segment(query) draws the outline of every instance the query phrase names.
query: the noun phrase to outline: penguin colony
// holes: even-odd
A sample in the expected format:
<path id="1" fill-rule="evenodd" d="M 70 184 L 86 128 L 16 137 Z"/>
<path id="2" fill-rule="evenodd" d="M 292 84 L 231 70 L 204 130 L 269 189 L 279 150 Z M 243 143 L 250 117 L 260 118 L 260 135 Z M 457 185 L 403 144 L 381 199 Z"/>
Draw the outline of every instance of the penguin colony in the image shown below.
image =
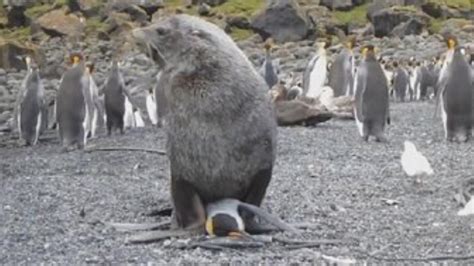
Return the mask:
<path id="1" fill-rule="evenodd" d="M 330 44 L 327 40 L 315 42 L 314 55 L 310 58 L 301 80 L 297 80 L 292 73 L 287 81 L 280 79 L 278 61 L 272 58 L 272 39 L 264 43 L 265 58 L 259 72 L 254 68 L 236 45 L 224 32 L 214 25 L 197 18 L 185 15 L 177 15 L 145 28 L 135 30 L 133 34 L 144 46 L 159 68 L 155 87 L 146 92 L 146 108 L 151 124 L 165 127 L 168 135 L 168 154 L 171 165 L 171 192 L 173 207 L 172 230 L 199 232 L 204 231 L 211 235 L 227 235 L 266 231 L 252 218 L 257 215 L 278 230 L 297 231 L 290 226 L 258 209 L 271 179 L 276 147 L 276 124 L 285 125 L 299 120 L 312 125 L 331 119 L 339 111 L 355 119 L 355 130 L 365 142 L 372 136 L 379 142 L 389 141 L 383 133 L 390 122 L 390 96 L 396 101 L 413 101 L 434 98 L 440 106 L 442 121 L 446 140 L 464 142 L 470 140 L 473 117 L 472 108 L 473 74 L 474 60 L 453 36 L 446 36 L 447 50 L 443 56 L 427 62 L 412 58 L 407 61 L 377 58 L 377 48 L 370 45 L 361 48 L 358 63 L 354 51 L 356 40 L 348 37 L 343 43 L 344 47 L 329 67 L 328 49 Z M 87 65 L 81 54 L 71 54 L 71 67 L 63 75 L 54 104 L 55 121 L 63 149 L 68 150 L 74 145 L 83 150 L 88 139 L 96 137 L 98 128 L 105 126 L 109 137 L 115 130 L 123 134 L 126 128 L 145 127 L 140 110 L 127 90 L 118 62 L 113 60 L 105 85 L 99 90 L 93 78 L 94 65 Z M 37 65 L 27 56 L 27 73 L 18 98 L 16 116 L 20 138 L 28 145 L 35 145 L 48 124 L 48 110 Z M 231 83 L 228 91 L 223 91 L 221 81 L 215 80 L 216 75 Z M 407 151 L 416 151 L 412 143 L 405 142 Z M 172 49 L 189 51 L 184 58 Z M 148 236 L 136 239 L 161 239 Z M 203 70 L 215 72 L 197 75 Z M 208 143 L 208 136 L 212 136 L 213 143 Z M 197 89 L 195 84 L 206 84 Z M 417 173 L 415 168 L 408 175 Z M 182 126 L 188 124 L 191 130 Z M 272 100 L 267 94 L 269 89 Z"/>

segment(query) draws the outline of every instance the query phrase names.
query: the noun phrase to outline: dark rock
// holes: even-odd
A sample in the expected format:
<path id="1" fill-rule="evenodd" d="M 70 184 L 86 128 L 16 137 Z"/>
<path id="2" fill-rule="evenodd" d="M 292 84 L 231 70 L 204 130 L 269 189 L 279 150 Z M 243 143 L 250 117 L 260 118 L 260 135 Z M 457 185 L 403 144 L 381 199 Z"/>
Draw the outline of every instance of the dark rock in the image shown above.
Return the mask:
<path id="1" fill-rule="evenodd" d="M 25 14 L 26 7 L 22 6 L 13 6 L 8 10 L 7 15 L 7 27 L 20 27 L 27 26 L 29 25 L 31 21 L 30 20 Z"/>
<path id="2" fill-rule="evenodd" d="M 271 37 L 278 42 L 296 41 L 304 39 L 308 34 L 310 27 L 308 20 L 305 15 L 303 15 L 297 3 L 293 0 L 270 0 L 268 3 L 266 9 L 252 19 L 251 25 L 254 30 L 265 39 Z"/>
<path id="3" fill-rule="evenodd" d="M 150 18 L 146 11 L 139 6 L 132 3 L 130 3 L 134 1 L 126 1 L 116 0 L 114 1 L 109 1 L 108 8 L 110 10 L 122 13 L 125 13 L 129 15 L 133 21 L 136 21 L 143 25 L 149 21 L 151 17 Z"/>
<path id="4" fill-rule="evenodd" d="M 401 38 L 408 35 L 417 35 L 421 34 L 426 24 L 422 23 L 420 20 L 416 19 L 410 19 L 409 21 L 405 22 L 402 23 L 395 27 L 390 34 L 392 36 L 397 36 Z"/>
<path id="5" fill-rule="evenodd" d="M 413 10 L 403 8 L 395 7 L 383 9 L 375 13 L 372 18 L 372 23 L 374 27 L 374 33 L 375 37 L 383 37 L 389 35 L 393 30 L 397 26 L 403 22 L 406 22 L 412 18 L 417 20 L 424 25 L 427 25 L 429 22 L 429 17 L 423 14 Z"/>
<path id="6" fill-rule="evenodd" d="M 210 14 L 211 8 L 208 4 L 204 3 L 201 3 L 199 6 L 197 11 L 199 15 L 204 16 L 208 16 Z"/>
<path id="7" fill-rule="evenodd" d="M 332 10 L 341 10 L 345 11 L 350 10 L 353 6 L 354 4 L 352 0 L 321 0 L 320 4 L 327 7 Z"/>
<path id="8" fill-rule="evenodd" d="M 245 16 L 231 16 L 226 18 L 226 21 L 229 26 L 238 28 L 243 29 L 248 29 L 251 27 L 250 22 Z"/>
<path id="9" fill-rule="evenodd" d="M 165 5 L 164 1 L 162 0 L 112 0 L 108 0 L 108 6 L 110 7 L 114 7 L 116 11 L 121 11 L 116 9 L 117 8 L 122 8 L 128 9 L 125 7 L 130 6 L 135 6 L 139 7 L 150 17 L 159 9 L 164 7 Z M 132 17 L 134 16 L 131 13 Z"/>

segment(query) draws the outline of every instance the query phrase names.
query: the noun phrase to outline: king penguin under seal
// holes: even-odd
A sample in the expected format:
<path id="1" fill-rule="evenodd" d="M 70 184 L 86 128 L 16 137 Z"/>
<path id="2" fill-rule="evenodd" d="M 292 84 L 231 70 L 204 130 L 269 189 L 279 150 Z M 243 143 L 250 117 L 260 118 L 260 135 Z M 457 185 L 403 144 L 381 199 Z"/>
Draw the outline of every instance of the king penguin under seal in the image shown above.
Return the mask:
<path id="1" fill-rule="evenodd" d="M 30 57 L 26 57 L 27 71 L 27 75 L 24 79 L 20 94 L 19 104 L 17 108 L 18 130 L 19 128 L 20 139 L 23 139 L 27 145 L 35 145 L 37 142 L 40 134 L 47 126 L 48 121 L 47 116 L 47 108 L 45 100 L 45 93 L 43 85 L 40 78 L 37 66 L 32 63 Z"/>
<path id="2" fill-rule="evenodd" d="M 68 150 L 73 145 L 77 145 L 78 149 L 83 149 L 86 143 L 88 122 L 88 108 L 87 95 L 89 95 L 89 77 L 86 73 L 84 62 L 78 56 L 73 56 L 74 63 L 72 67 L 66 71 L 62 78 L 57 96 L 56 109 L 56 117 L 58 125 L 59 137 L 64 150 Z"/>
<path id="3" fill-rule="evenodd" d="M 471 137 L 473 108 L 472 107 L 472 97 L 474 86 L 472 82 L 471 71 L 470 67 L 463 53 L 463 48 L 458 46 L 457 40 L 452 37 L 447 37 L 448 51 L 446 61 L 446 67 L 444 68 L 440 77 L 440 90 L 442 118 L 445 133 L 445 137 L 448 141 L 467 142 Z"/>
<path id="4" fill-rule="evenodd" d="M 378 142 L 386 141 L 384 134 L 385 124 L 390 121 L 389 116 L 389 96 L 387 79 L 381 66 L 375 56 L 374 46 L 370 45 L 363 48 L 362 53 L 363 58 L 358 68 L 355 83 L 355 114 L 356 122 L 360 135 L 366 142 L 370 136 L 374 136 Z"/>
<path id="5" fill-rule="evenodd" d="M 271 179 L 276 153 L 276 139 L 277 129 L 274 112 L 268 95 L 265 82 L 244 54 L 229 36 L 217 26 L 199 18 L 187 15 L 173 15 L 147 27 L 133 30 L 134 37 L 144 42 L 149 49 L 152 57 L 160 56 L 165 63 L 160 80 L 166 99 L 169 111 L 166 119 L 167 147 L 171 173 L 171 194 L 173 205 L 172 228 L 204 232 L 206 217 L 205 205 L 226 198 L 232 198 L 257 206 L 261 204 Z M 253 217 L 245 217 L 244 221 L 254 221 Z M 246 223 L 247 228 L 251 227 L 252 222 Z"/>

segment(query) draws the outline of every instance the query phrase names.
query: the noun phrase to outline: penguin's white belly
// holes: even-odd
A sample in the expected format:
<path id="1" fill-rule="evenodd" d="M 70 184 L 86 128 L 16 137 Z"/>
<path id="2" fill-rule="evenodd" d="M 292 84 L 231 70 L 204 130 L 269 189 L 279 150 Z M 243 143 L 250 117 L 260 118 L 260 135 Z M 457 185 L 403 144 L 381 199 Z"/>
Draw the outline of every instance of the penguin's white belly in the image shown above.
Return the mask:
<path id="1" fill-rule="evenodd" d="M 35 129 L 35 137 L 33 145 L 36 145 L 37 142 L 40 134 L 40 131 L 42 123 L 42 115 L 41 111 L 40 111 L 37 118 L 37 123 Z"/>
<path id="2" fill-rule="evenodd" d="M 146 103 L 147 111 L 149 118 L 153 125 L 156 125 L 158 122 L 157 107 L 156 103 L 153 99 L 151 95 L 148 95 L 146 99 Z"/>
<path id="3" fill-rule="evenodd" d="M 445 135 L 446 140 L 448 136 L 447 121 L 447 115 L 444 104 L 444 97 L 442 94 L 441 97 L 441 114 L 443 125 L 444 130 L 445 134 Z"/>
<path id="4" fill-rule="evenodd" d="M 134 114 L 135 121 L 136 125 L 136 127 L 144 127 L 145 125 L 145 124 L 140 113 L 141 112 L 137 110 Z"/>
<path id="5" fill-rule="evenodd" d="M 327 71 L 326 64 L 327 66 L 327 60 L 323 58 L 322 58 L 318 60 L 317 60 L 310 74 L 309 83 L 309 87 L 306 96 L 311 97 L 318 98 L 326 81 Z"/>
<path id="6" fill-rule="evenodd" d="M 124 127 L 126 128 L 130 128 L 135 126 L 135 121 L 133 113 L 133 108 L 131 103 L 128 98 L 129 97 L 125 97 L 125 104 L 124 123 Z"/>
<path id="7" fill-rule="evenodd" d="M 98 125 L 98 111 L 96 107 L 94 105 L 93 112 L 91 126 L 91 138 L 94 138 L 96 134 L 96 132 Z"/>

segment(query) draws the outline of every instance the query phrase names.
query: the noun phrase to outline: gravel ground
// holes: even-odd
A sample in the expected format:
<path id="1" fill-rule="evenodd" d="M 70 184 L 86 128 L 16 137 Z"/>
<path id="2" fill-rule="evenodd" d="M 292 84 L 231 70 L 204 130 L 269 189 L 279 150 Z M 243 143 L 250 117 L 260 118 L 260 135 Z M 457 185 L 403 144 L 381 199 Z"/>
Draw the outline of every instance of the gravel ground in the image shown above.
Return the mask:
<path id="1" fill-rule="evenodd" d="M 291 249 L 280 243 L 269 243 L 264 248 L 215 251 L 199 248 L 185 250 L 172 247 L 177 240 L 141 245 L 128 245 L 124 243 L 126 235 L 105 226 L 100 221 L 150 222 L 165 218 L 149 217 L 149 213 L 169 204 L 168 162 L 165 156 L 135 151 L 81 152 L 60 153 L 57 140 L 52 137 L 35 147 L 19 147 L 11 136 L 0 136 L 0 226 L 0 265 L 52 263 L 69 264 L 166 263 L 203 262 L 258 262 L 268 264 L 319 262 L 323 259 L 321 255 L 354 259 L 359 263 L 376 262 L 380 259 L 423 258 L 445 255 L 468 256 L 474 248 L 473 234 L 474 218 L 455 216 L 459 208 L 452 198 L 460 184 L 473 173 L 473 142 L 465 144 L 449 144 L 444 141 L 440 118 L 433 120 L 434 105 L 430 103 L 392 104 L 392 124 L 388 129 L 389 144 L 361 141 L 353 121 L 330 121 L 315 128 L 294 127 L 280 128 L 278 154 L 274 174 L 263 207 L 292 223 L 309 223 L 313 225 L 298 237 L 279 233 L 272 235 L 290 238 L 351 240 L 347 243 L 296 249 Z M 412 140 L 431 162 L 436 175 L 424 180 L 424 185 L 415 185 L 413 180 L 403 174 L 399 161 L 405 139 Z M 88 145 L 101 147 L 126 146 L 163 149 L 165 141 L 165 135 L 160 129 L 146 128 L 110 138 L 102 137 L 90 141 Z"/>

